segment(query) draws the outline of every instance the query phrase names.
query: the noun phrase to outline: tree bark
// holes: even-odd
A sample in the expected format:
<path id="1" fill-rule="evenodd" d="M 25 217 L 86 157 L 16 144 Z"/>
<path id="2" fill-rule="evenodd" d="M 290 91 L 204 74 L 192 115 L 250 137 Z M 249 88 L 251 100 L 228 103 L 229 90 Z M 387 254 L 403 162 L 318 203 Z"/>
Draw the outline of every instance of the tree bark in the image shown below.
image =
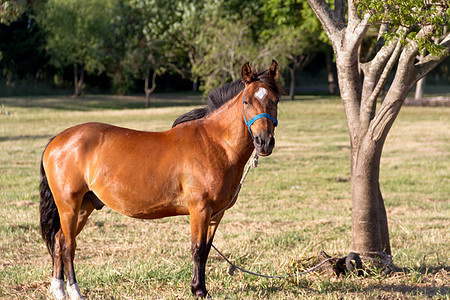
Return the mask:
<path id="1" fill-rule="evenodd" d="M 417 81 L 416 85 L 415 94 L 415 99 L 419 100 L 423 98 L 426 76 L 423 77 Z M 424 52 L 422 52 L 419 57 L 419 61 L 422 61 L 424 58 Z"/>
<path id="2" fill-rule="evenodd" d="M 384 252 L 390 255 L 391 251 L 386 213 L 384 203 L 379 184 L 380 160 L 382 151 L 382 147 L 381 143 L 374 141 L 367 135 L 359 145 L 352 150 L 353 172 L 351 179 L 352 219 L 352 231 L 351 252 L 355 252 L 367 256 L 378 255 Z"/>
<path id="3" fill-rule="evenodd" d="M 426 76 L 424 76 L 416 83 L 415 98 L 416 99 L 422 99 L 423 97 L 425 84 L 426 78 Z"/>

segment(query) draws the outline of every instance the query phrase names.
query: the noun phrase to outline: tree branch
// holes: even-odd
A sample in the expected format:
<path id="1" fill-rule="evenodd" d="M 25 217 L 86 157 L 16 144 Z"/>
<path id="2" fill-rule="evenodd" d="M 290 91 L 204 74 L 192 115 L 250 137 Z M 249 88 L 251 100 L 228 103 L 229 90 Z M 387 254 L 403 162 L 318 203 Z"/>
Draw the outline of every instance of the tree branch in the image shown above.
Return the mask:
<path id="1" fill-rule="evenodd" d="M 410 79 L 412 76 L 414 66 L 413 62 L 418 52 L 418 45 L 415 43 L 409 43 L 404 47 L 399 59 L 396 72 L 392 83 L 379 111 L 375 117 L 370 123 L 369 130 L 369 135 L 373 141 L 382 141 L 386 136 L 391 126 L 399 112 L 403 102 L 412 86 Z"/>
<path id="2" fill-rule="evenodd" d="M 375 56 L 371 61 L 364 63 L 360 64 L 360 68 L 363 70 L 364 76 L 364 80 L 362 94 L 362 102 L 369 97 L 373 90 L 380 77 L 383 70 L 387 62 L 392 55 L 393 52 L 399 39 L 400 38 L 394 38 L 390 43 L 386 44 L 379 50 L 377 52 Z M 406 35 L 407 29 L 402 27 L 397 30 L 397 34 Z"/>
<path id="3" fill-rule="evenodd" d="M 401 42 L 397 41 L 393 52 L 385 66 L 377 82 L 375 87 L 372 92 L 367 98 L 363 100 L 361 107 L 360 116 L 360 136 L 362 136 L 368 129 L 371 118 L 372 119 L 375 112 L 376 102 L 379 95 L 386 82 L 387 78 L 396 62 L 401 51 L 402 47 Z"/>
<path id="4" fill-rule="evenodd" d="M 414 75 L 411 79 L 417 82 L 419 80 L 427 74 L 446 58 L 446 57 L 450 55 L 450 34 L 447 34 L 440 44 L 441 45 L 445 47 L 446 54 L 439 56 L 429 54 L 421 61 L 415 65 L 414 71 Z"/>
<path id="5" fill-rule="evenodd" d="M 361 21 L 359 17 L 353 22 L 349 22 L 345 31 L 346 49 L 345 51 L 357 51 L 362 42 L 363 39 L 370 26 L 369 22 L 370 14 L 366 13 Z"/>
<path id="6" fill-rule="evenodd" d="M 167 62 L 168 67 L 169 67 L 174 71 L 180 75 L 183 77 L 181 78 L 185 78 L 185 75 L 183 71 L 174 64 L 169 62 L 168 64 Z"/>
<path id="7" fill-rule="evenodd" d="M 360 18 L 357 11 L 357 7 L 354 0 L 350 0 L 347 4 L 348 4 L 348 23 L 359 23 L 361 19 Z"/>
<path id="8" fill-rule="evenodd" d="M 333 13 L 331 9 L 325 0 L 308 0 L 308 2 L 322 24 L 326 32 L 328 37 L 334 46 L 341 40 L 342 33 L 340 31 L 345 24 L 338 25 L 336 21 L 333 17 Z M 344 1 L 338 1 L 340 3 Z"/>

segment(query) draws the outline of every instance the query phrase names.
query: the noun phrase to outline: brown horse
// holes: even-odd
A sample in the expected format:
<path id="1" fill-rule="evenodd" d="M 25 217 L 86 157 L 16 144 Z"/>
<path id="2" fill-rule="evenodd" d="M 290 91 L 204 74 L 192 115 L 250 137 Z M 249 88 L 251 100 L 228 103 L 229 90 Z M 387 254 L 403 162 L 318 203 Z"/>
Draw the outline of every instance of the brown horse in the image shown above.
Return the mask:
<path id="1" fill-rule="evenodd" d="M 172 129 L 164 132 L 144 132 L 98 123 L 81 124 L 65 130 L 50 141 L 43 153 L 41 164 L 40 205 L 40 218 L 42 235 L 52 257 L 53 265 L 51 292 L 55 298 L 65 298 L 64 273 L 68 282 L 67 291 L 71 299 L 82 299 L 76 279 L 73 264 L 76 245 L 76 236 L 80 233 L 92 211 L 105 205 L 120 213 L 134 218 L 151 219 L 180 215 L 190 215 L 191 227 L 191 247 L 193 262 L 192 293 L 197 297 L 205 297 L 207 293 L 205 282 L 205 266 L 215 232 L 223 215 L 223 211 L 231 202 L 243 173 L 244 167 L 254 149 L 262 156 L 270 155 L 274 146 L 274 134 L 280 90 L 277 83 L 278 65 L 274 60 L 268 72 L 254 73 L 247 62 L 242 68 L 242 79 L 218 89 L 210 94 L 207 107 L 190 111 L 176 120 Z"/>

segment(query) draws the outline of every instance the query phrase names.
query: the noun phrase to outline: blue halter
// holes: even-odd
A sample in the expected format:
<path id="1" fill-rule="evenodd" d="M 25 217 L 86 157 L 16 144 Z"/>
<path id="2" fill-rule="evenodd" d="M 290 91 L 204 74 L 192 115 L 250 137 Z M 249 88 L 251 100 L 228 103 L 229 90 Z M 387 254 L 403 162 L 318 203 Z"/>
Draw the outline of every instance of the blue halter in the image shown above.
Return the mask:
<path id="1" fill-rule="evenodd" d="M 247 121 L 245 113 L 245 105 L 244 101 L 245 89 L 244 87 L 243 96 L 243 115 L 245 123 L 246 124 L 252 138 L 254 141 L 254 137 L 250 127 L 251 127 L 252 124 L 259 119 L 263 118 L 267 118 L 271 120 L 276 128 L 278 124 L 278 120 L 269 114 L 267 113 L 262 113 L 255 116 L 249 120 Z"/>

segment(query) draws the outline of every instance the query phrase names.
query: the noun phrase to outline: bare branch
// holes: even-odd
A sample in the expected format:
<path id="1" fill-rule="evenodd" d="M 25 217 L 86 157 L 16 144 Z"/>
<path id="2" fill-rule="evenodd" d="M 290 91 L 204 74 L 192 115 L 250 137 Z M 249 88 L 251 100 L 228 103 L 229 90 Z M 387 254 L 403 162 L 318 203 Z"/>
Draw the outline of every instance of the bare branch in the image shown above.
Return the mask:
<path id="1" fill-rule="evenodd" d="M 369 22 L 370 14 L 367 13 L 362 20 L 358 19 L 353 22 L 349 22 L 345 31 L 345 50 L 343 51 L 348 51 L 352 52 L 357 51 L 362 42 L 362 41 L 370 26 Z"/>
<path id="2" fill-rule="evenodd" d="M 170 68 L 177 73 L 182 76 L 183 79 L 185 76 L 184 72 L 174 64 L 169 62 L 168 64 L 167 62 L 168 67 Z"/>
<path id="3" fill-rule="evenodd" d="M 351 0 L 347 2 L 348 6 L 348 23 L 359 23 L 361 19 L 357 11 L 357 7 L 356 2 L 357 1 Z"/>
<path id="4" fill-rule="evenodd" d="M 418 46 L 415 42 L 405 45 L 398 61 L 397 69 L 395 73 L 394 79 L 382 104 L 379 111 L 375 117 L 370 123 L 369 134 L 373 141 L 377 141 L 385 137 L 395 119 L 399 112 L 403 102 L 412 86 L 410 78 L 412 77 L 414 68 L 413 62 L 418 52 Z"/>
<path id="5" fill-rule="evenodd" d="M 377 52 L 375 57 L 370 61 L 366 63 L 360 64 L 360 66 L 364 73 L 364 81 L 362 93 L 362 100 L 365 101 L 369 97 L 376 85 L 387 62 L 391 56 L 398 42 L 399 38 L 398 37 L 393 39 L 390 43 L 386 44 Z M 406 29 L 401 27 L 397 30 L 397 34 L 404 36 L 408 33 Z"/>
<path id="6" fill-rule="evenodd" d="M 385 40 L 383 36 L 383 34 L 389 30 L 389 23 L 385 22 L 384 22 L 380 25 L 379 32 L 377 38 L 376 49 L 376 53 L 378 53 L 385 44 Z"/>
<path id="7" fill-rule="evenodd" d="M 386 17 L 384 17 L 382 22 L 380 26 L 377 38 L 376 49 L 376 53 L 383 47 L 385 43 L 385 38 L 384 40 L 383 34 L 389 30 L 389 21 L 387 18 L 389 7 L 387 3 L 384 4 L 384 9 L 386 13 Z"/>
<path id="8" fill-rule="evenodd" d="M 340 30 L 344 24 L 338 25 L 336 21 L 333 17 L 333 13 L 331 9 L 325 0 L 308 0 L 308 2 L 322 24 L 326 32 L 328 37 L 334 46 L 341 40 L 341 35 Z"/>
<path id="9" fill-rule="evenodd" d="M 401 43 L 397 40 L 395 48 L 386 65 L 383 69 L 382 73 L 380 77 L 377 81 L 377 83 L 370 96 L 363 100 L 361 107 L 360 118 L 360 134 L 367 131 L 371 119 L 375 111 L 375 105 L 378 97 L 380 93 L 386 82 L 387 78 L 396 62 L 400 54 L 402 47 Z"/>

